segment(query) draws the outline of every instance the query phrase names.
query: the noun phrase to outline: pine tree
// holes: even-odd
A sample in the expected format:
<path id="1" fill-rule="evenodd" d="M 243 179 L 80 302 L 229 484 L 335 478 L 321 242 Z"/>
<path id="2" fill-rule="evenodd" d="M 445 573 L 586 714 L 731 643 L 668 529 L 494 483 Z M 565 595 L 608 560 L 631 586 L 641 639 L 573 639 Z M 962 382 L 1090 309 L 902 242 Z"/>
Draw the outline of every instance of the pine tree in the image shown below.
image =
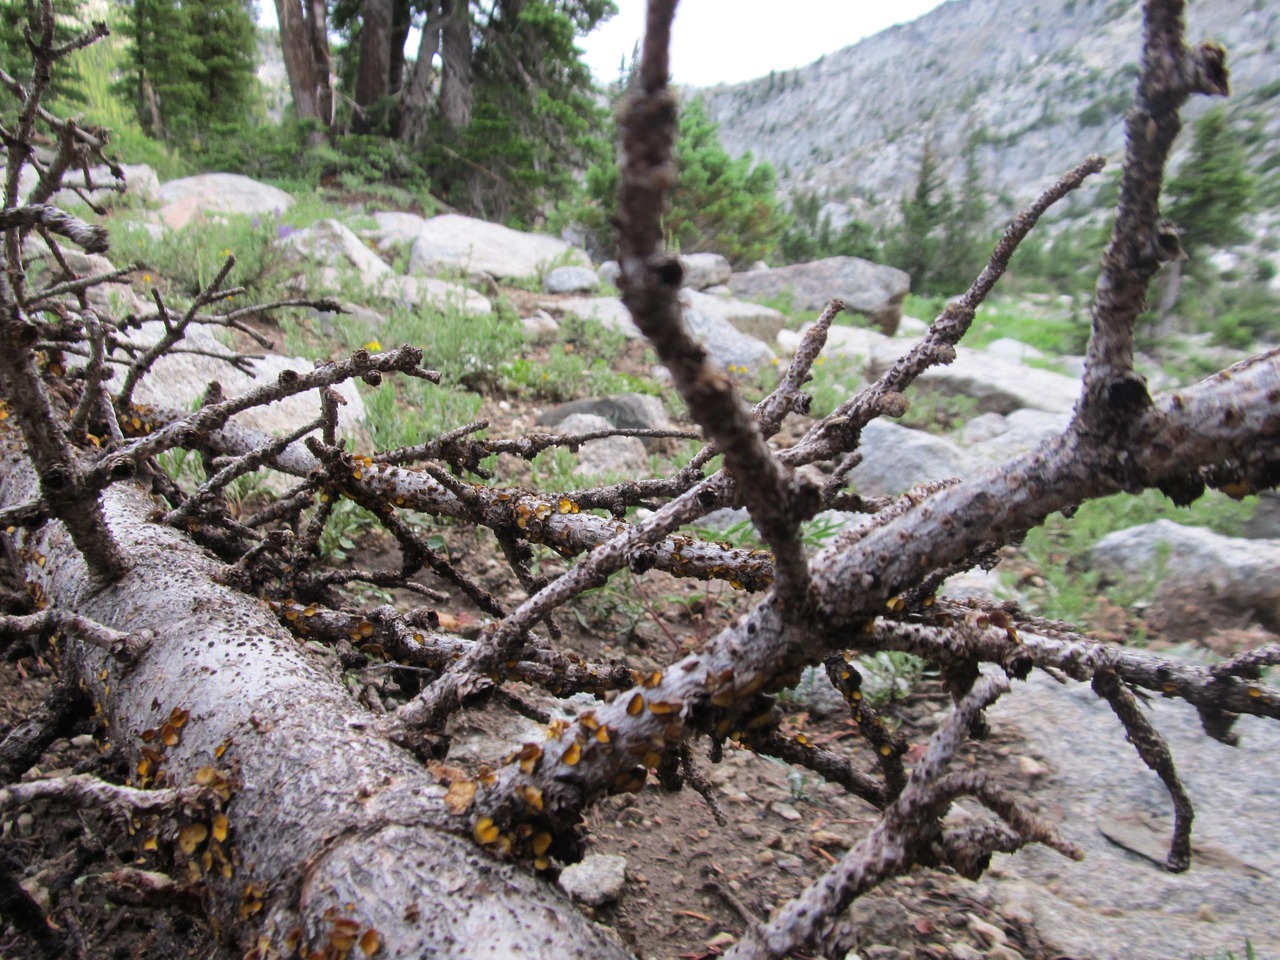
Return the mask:
<path id="1" fill-rule="evenodd" d="M 156 139 L 192 144 L 216 125 L 240 122 L 247 116 L 255 87 L 254 66 L 256 37 L 253 20 L 244 0 L 132 0 L 123 32 L 133 40 L 129 54 L 130 76 L 116 88 L 132 102 L 143 129 Z"/>
<path id="2" fill-rule="evenodd" d="M 1196 121 L 1190 155 L 1167 185 L 1167 215 L 1180 227 L 1183 249 L 1192 256 L 1201 249 L 1227 247 L 1243 241 L 1249 237 L 1242 224 L 1242 217 L 1248 210 L 1253 194 L 1253 180 L 1247 170 L 1243 145 L 1231 129 L 1225 111 L 1218 107 Z"/>
<path id="3" fill-rule="evenodd" d="M 776 176 L 770 163 L 756 163 L 750 153 L 734 159 L 720 142 L 718 125 L 712 120 L 701 98 L 682 104 L 676 148 L 680 176 L 664 221 L 670 248 L 685 253 L 705 251 L 721 253 L 735 266 L 770 257 L 791 222 L 776 198 Z M 586 171 L 584 197 L 566 217 L 586 233 L 589 251 L 602 258 L 613 255 L 613 225 L 619 181 L 616 150 Z"/>
<path id="4" fill-rule="evenodd" d="M 988 206 L 982 181 L 982 172 L 977 156 L 978 141 L 971 137 L 963 154 L 964 176 L 959 195 L 952 207 L 943 229 L 943 238 L 937 282 L 952 291 L 959 291 L 967 287 L 977 275 L 988 254 Z"/>
<path id="5" fill-rule="evenodd" d="M 886 247 L 886 257 L 892 265 L 908 273 L 917 292 L 935 290 L 939 284 L 942 261 L 942 241 L 936 232 L 947 221 L 953 206 L 953 199 L 940 172 L 938 159 L 932 140 L 927 140 L 924 145 L 915 187 L 911 194 L 904 194 L 900 204 L 902 224 Z"/>
<path id="6" fill-rule="evenodd" d="M 29 27 L 35 40 L 40 37 L 35 28 L 38 21 L 36 0 L 5 0 L 0 6 L 0 68 L 24 85 L 29 84 L 32 60 L 24 34 L 24 27 Z M 47 98 L 69 104 L 82 103 L 83 95 L 78 85 L 79 75 L 75 57 L 60 59 L 53 67 Z M 58 45 L 66 42 L 84 29 L 77 20 L 80 13 L 78 0 L 54 0 L 53 6 L 56 16 L 54 43 Z M 0 109 L 8 113 L 17 107 L 18 101 L 6 88 L 0 87 Z"/>

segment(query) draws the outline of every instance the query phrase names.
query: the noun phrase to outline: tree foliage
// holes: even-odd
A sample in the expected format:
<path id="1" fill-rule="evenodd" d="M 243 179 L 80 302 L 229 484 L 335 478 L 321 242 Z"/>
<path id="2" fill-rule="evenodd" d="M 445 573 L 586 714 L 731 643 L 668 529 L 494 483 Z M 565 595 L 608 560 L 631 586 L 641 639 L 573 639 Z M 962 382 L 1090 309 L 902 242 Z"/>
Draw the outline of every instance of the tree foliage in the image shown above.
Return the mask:
<path id="1" fill-rule="evenodd" d="M 776 174 L 768 162 L 756 162 L 750 152 L 734 159 L 721 143 L 717 125 L 710 117 L 703 100 L 696 98 L 681 105 L 678 137 L 675 150 L 679 178 L 662 221 L 669 248 L 686 253 L 709 251 L 724 254 L 735 267 L 770 257 L 786 230 L 788 219 L 776 196 Z M 568 214 L 568 219 L 585 231 L 589 249 L 597 256 L 611 256 L 620 179 L 616 148 L 611 155 L 591 167 L 585 175 L 585 200 Z"/>
<path id="2" fill-rule="evenodd" d="M 1165 213 L 1179 228 L 1182 246 L 1193 260 L 1197 252 L 1210 248 L 1229 247 L 1249 238 L 1242 222 L 1253 198 L 1254 182 L 1247 169 L 1244 147 L 1240 138 L 1232 129 L 1225 109 L 1218 108 L 1210 111 L 1196 121 L 1190 155 L 1167 184 Z"/>
<path id="3" fill-rule="evenodd" d="M 884 247 L 887 261 L 910 274 L 915 292 L 951 295 L 964 287 L 980 267 L 989 246 L 991 232 L 987 222 L 988 210 L 977 153 L 979 141 L 971 136 L 963 155 L 964 175 L 958 199 L 949 187 L 933 141 L 927 139 L 923 147 L 916 182 L 912 191 L 902 197 L 899 207 L 900 219 Z"/>
<path id="4" fill-rule="evenodd" d="M 249 118 L 256 91 L 255 67 L 256 35 L 251 10 L 244 0 L 131 0 L 122 31 L 131 39 L 128 57 L 129 72 L 116 88 L 130 101 L 144 130 L 155 138 L 174 143 L 195 145 L 214 128 L 245 122 Z"/>
<path id="5" fill-rule="evenodd" d="M 30 79 L 32 61 L 24 30 L 36 30 L 38 26 L 37 0 L 6 0 L 0 7 L 0 68 L 12 77 L 24 82 Z M 79 71 L 74 61 L 64 59 L 52 66 L 49 93 L 51 99 L 70 104 L 81 103 L 82 95 L 78 85 Z M 77 33 L 76 21 L 82 12 L 76 0 L 54 0 L 53 7 L 56 15 L 55 36 L 59 42 L 65 42 Z M 9 90 L 0 85 L 0 109 L 9 110 L 16 105 Z"/>
<path id="6" fill-rule="evenodd" d="M 880 254 L 880 245 L 876 242 L 873 227 L 862 221 L 852 218 L 838 230 L 834 226 L 830 212 L 823 213 L 823 200 L 815 193 L 796 192 L 792 195 L 789 213 L 791 221 L 779 240 L 776 257 L 784 264 L 801 263 L 836 256 L 853 256 L 876 261 Z"/>

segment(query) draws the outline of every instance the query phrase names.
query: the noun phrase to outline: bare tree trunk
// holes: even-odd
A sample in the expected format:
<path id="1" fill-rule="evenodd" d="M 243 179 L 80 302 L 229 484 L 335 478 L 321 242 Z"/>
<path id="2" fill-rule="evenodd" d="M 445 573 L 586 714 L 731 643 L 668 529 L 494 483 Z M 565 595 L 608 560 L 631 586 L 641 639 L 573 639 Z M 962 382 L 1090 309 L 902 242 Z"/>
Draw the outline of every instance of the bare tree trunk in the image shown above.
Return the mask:
<path id="1" fill-rule="evenodd" d="M 354 100 L 359 108 L 368 108 L 386 98 L 390 92 L 391 52 L 391 38 L 393 15 L 392 0 L 364 0 L 359 43 L 359 58 Z M 355 133 L 370 133 L 375 125 L 366 111 L 357 113 L 353 123 Z"/>
<path id="2" fill-rule="evenodd" d="M 414 145 L 421 145 L 425 140 L 432 107 L 432 93 L 436 75 L 434 61 L 440 49 L 441 4 L 438 0 L 429 6 L 426 22 L 422 31 L 415 63 L 404 88 L 401 98 L 401 113 L 400 138 Z"/>
<path id="3" fill-rule="evenodd" d="M 405 46 L 412 23 L 411 18 L 412 12 L 409 0 L 392 0 L 392 16 L 390 36 L 389 88 L 392 93 L 400 92 L 404 78 L 405 56 Z"/>
<path id="4" fill-rule="evenodd" d="M 447 126 L 458 131 L 464 130 L 470 124 L 472 105 L 472 67 L 471 24 L 468 4 L 462 0 L 452 0 L 452 9 L 447 10 L 442 29 L 442 70 L 440 104 L 441 117 Z"/>
<path id="5" fill-rule="evenodd" d="M 318 131 L 309 138 L 313 146 L 322 142 L 333 121 L 333 98 L 331 82 L 331 64 L 327 35 L 327 12 L 323 0 L 308 0 L 305 9 L 301 0 L 275 0 L 279 25 L 281 46 L 296 116 L 301 121 L 314 120 L 323 125 L 325 131 Z"/>
<path id="6" fill-rule="evenodd" d="M 228 856 L 233 849 L 239 861 L 229 878 L 214 871 L 202 877 L 212 915 L 235 942 L 235 956 L 266 943 L 286 956 L 285 939 L 296 928 L 303 929 L 302 943 L 320 950 L 339 919 L 376 931 L 386 957 L 460 958 L 486 957 L 619 958 L 628 956 L 545 882 L 481 853 L 472 840 L 445 831 L 466 829 L 467 820 L 449 816 L 443 805 L 444 792 L 415 758 L 373 733 L 376 718 L 356 705 L 335 674 L 316 665 L 259 601 L 217 585 L 219 566 L 177 531 L 149 522 L 154 503 L 134 485 L 115 484 L 102 496 L 108 521 L 134 566 L 110 588 L 96 588 L 64 527 L 52 523 L 23 542 L 30 558 L 27 574 L 55 604 L 137 633 L 150 629 L 156 637 L 135 664 L 126 667 L 103 651 L 75 644 L 89 693 L 110 719 L 115 741 L 138 763 L 143 731 L 161 726 L 174 708 L 190 711 L 179 743 L 163 752 L 163 768 L 170 784 L 190 784 L 199 769 L 211 767 L 230 776 Z M 0 507 L 33 498 L 38 489 L 17 430 L 0 423 Z M 262 904 L 246 917 L 245 903 Z"/>

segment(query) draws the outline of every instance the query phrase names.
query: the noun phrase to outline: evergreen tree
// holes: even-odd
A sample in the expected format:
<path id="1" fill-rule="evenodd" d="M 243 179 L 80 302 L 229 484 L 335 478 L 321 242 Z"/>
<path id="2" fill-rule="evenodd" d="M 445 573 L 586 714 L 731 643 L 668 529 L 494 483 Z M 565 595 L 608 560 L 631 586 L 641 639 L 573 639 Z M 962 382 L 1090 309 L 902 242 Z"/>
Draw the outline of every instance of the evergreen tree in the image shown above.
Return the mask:
<path id="1" fill-rule="evenodd" d="M 1241 139 L 1232 132 L 1225 111 L 1218 107 L 1196 121 L 1190 155 L 1167 185 L 1167 215 L 1179 226 L 1183 249 L 1191 256 L 1205 248 L 1220 248 L 1243 242 L 1248 236 L 1242 225 L 1242 217 L 1248 210 L 1253 194 L 1253 180 L 1247 170 Z"/>
<path id="2" fill-rule="evenodd" d="M 960 193 L 944 225 L 939 267 L 935 282 L 949 290 L 956 291 L 967 288 L 980 271 L 989 253 L 988 236 L 990 232 L 987 224 L 988 206 L 983 186 L 981 169 L 977 156 L 978 141 L 971 137 L 963 154 L 964 176 Z"/>
<path id="3" fill-rule="evenodd" d="M 880 256 L 879 245 L 875 242 L 873 229 L 863 221 L 851 220 L 836 232 L 829 214 L 822 215 L 822 201 L 816 193 L 794 193 L 791 202 L 791 223 L 782 235 L 777 252 L 781 262 L 791 264 L 838 256 L 853 256 L 873 260 Z"/>
<path id="4" fill-rule="evenodd" d="M 685 253 L 708 251 L 723 254 L 735 266 L 770 257 L 790 222 L 776 197 L 776 175 L 769 163 L 756 163 L 750 153 L 734 159 L 721 144 L 718 125 L 712 121 L 702 100 L 682 104 L 676 148 L 680 177 L 664 222 L 670 248 Z M 619 178 L 616 151 L 587 170 L 583 200 L 566 217 L 585 232 L 593 256 L 612 256 L 614 215 L 616 211 Z"/>
<path id="5" fill-rule="evenodd" d="M 116 88 L 130 100 L 144 129 L 154 138 L 191 144 L 218 125 L 241 123 L 249 114 L 256 81 L 254 75 L 256 35 L 250 10 L 244 0 L 132 0 L 123 32 L 133 41 L 129 52 L 130 76 Z"/>
<path id="6" fill-rule="evenodd" d="M 31 78 L 32 60 L 24 34 L 24 27 L 30 29 L 34 40 L 39 41 L 37 7 L 35 0 L 4 0 L 0 5 L 0 68 L 24 85 L 28 85 Z M 78 86 L 79 75 L 75 57 L 64 57 L 54 65 L 46 98 L 70 104 L 83 102 L 83 95 Z M 54 36 L 55 45 L 63 44 L 86 28 L 79 23 L 80 8 L 77 0 L 54 0 L 53 6 L 56 17 Z M 17 107 L 18 101 L 6 88 L 0 87 L 0 109 L 8 113 Z"/>
<path id="7" fill-rule="evenodd" d="M 940 171 L 938 158 L 931 139 L 924 144 L 918 175 L 913 192 L 903 196 L 900 205 L 902 224 L 886 245 L 886 257 L 892 265 L 908 273 L 917 292 L 935 292 L 941 284 L 942 240 L 937 233 L 951 215 L 953 200 Z"/>
<path id="8" fill-rule="evenodd" d="M 1190 262 L 1190 273 L 1203 285 L 1212 285 L 1214 280 L 1204 272 L 1202 254 L 1206 249 L 1230 246 L 1248 239 L 1242 221 L 1253 196 L 1253 181 L 1246 168 L 1243 146 L 1231 130 L 1225 111 L 1218 107 L 1196 121 L 1190 155 L 1166 186 L 1166 213 L 1180 229 L 1182 246 Z M 1161 291 L 1157 305 L 1154 335 L 1158 341 L 1174 330 L 1175 313 L 1184 284 L 1183 263 L 1176 261 L 1168 265 L 1161 278 Z"/>

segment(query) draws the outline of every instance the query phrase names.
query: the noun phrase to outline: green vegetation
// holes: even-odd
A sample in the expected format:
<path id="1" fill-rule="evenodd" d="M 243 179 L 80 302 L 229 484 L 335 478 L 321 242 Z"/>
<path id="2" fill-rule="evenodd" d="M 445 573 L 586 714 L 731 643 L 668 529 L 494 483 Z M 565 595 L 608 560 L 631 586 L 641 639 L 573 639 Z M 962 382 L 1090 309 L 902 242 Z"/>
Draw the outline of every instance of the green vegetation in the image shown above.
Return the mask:
<path id="1" fill-rule="evenodd" d="M 24 36 L 24 29 L 29 28 L 33 31 L 33 39 L 39 41 L 37 5 L 33 0 L 8 0 L 0 6 L 0 68 L 25 85 L 29 83 L 32 72 L 31 59 Z M 83 103 L 84 97 L 77 58 L 63 57 L 55 66 L 50 78 L 46 96 L 50 100 L 70 105 Z M 54 0 L 53 6 L 57 19 L 54 31 L 54 45 L 61 45 L 82 31 L 72 19 L 78 8 L 77 0 Z M 0 87 L 0 111 L 7 113 L 16 109 L 19 101 L 7 88 Z"/>
<path id="2" fill-rule="evenodd" d="M 777 256 L 782 264 L 801 263 L 834 256 L 853 256 L 871 260 L 879 260 L 880 250 L 871 225 L 858 220 L 851 220 L 836 232 L 829 214 L 821 214 L 823 203 L 816 193 L 793 193 L 791 201 L 791 223 L 782 235 L 777 247 Z"/>
<path id="3" fill-rule="evenodd" d="M 960 196 L 956 197 L 948 187 L 933 142 L 925 141 L 914 190 L 902 197 L 899 207 L 901 222 L 891 230 L 885 243 L 884 256 L 886 261 L 911 275 L 913 289 L 918 293 L 951 295 L 965 290 L 982 268 L 990 250 L 991 232 L 987 224 L 987 208 L 978 157 L 982 137 L 971 136 L 964 152 L 964 175 Z"/>
<path id="4" fill-rule="evenodd" d="M 768 258 L 787 223 L 775 194 L 776 180 L 772 166 L 755 162 L 751 154 L 732 159 L 719 140 L 718 127 L 710 118 L 704 103 L 699 99 L 683 104 L 676 150 L 680 174 L 665 221 L 669 248 L 686 253 L 708 251 L 721 253 L 737 266 Z M 560 217 L 587 232 L 589 250 L 601 255 L 611 249 L 619 177 L 616 152 L 594 164 L 586 173 L 585 197 L 561 210 Z"/>
<path id="5" fill-rule="evenodd" d="M 1193 260 L 1204 248 L 1222 248 L 1242 242 L 1249 237 L 1242 224 L 1243 215 L 1249 210 L 1254 188 L 1253 180 L 1247 171 L 1243 146 L 1237 133 L 1231 129 L 1225 110 L 1218 108 L 1207 113 L 1195 123 L 1193 142 L 1190 155 L 1166 186 L 1166 213 L 1180 228 L 1183 248 Z"/>
<path id="6" fill-rule="evenodd" d="M 172 0 L 131 0 L 124 14 L 123 33 L 132 41 L 127 50 L 128 69 L 116 88 L 121 97 L 131 103 L 138 123 L 148 135 L 163 142 L 195 146 L 220 129 L 240 123 L 250 112 L 258 89 L 255 76 L 256 34 L 250 11 L 241 0 L 203 0 L 197 3 L 179 3 Z"/>
<path id="7" fill-rule="evenodd" d="M 1103 599 L 1123 607 L 1139 599 L 1145 591 L 1122 587 L 1100 591 L 1098 574 L 1089 569 L 1088 556 L 1094 545 L 1109 533 L 1166 518 L 1187 526 L 1202 526 L 1227 536 L 1238 536 L 1255 507 L 1255 500 L 1235 501 L 1220 493 L 1208 492 L 1188 508 L 1179 508 L 1157 491 L 1149 490 L 1135 496 L 1118 495 L 1083 504 L 1070 519 L 1057 513 L 1027 535 L 1021 550 L 1043 577 L 1044 585 L 1030 590 L 1031 606 L 1044 616 L 1093 627 Z M 1152 570 L 1152 587 L 1160 571 Z"/>

